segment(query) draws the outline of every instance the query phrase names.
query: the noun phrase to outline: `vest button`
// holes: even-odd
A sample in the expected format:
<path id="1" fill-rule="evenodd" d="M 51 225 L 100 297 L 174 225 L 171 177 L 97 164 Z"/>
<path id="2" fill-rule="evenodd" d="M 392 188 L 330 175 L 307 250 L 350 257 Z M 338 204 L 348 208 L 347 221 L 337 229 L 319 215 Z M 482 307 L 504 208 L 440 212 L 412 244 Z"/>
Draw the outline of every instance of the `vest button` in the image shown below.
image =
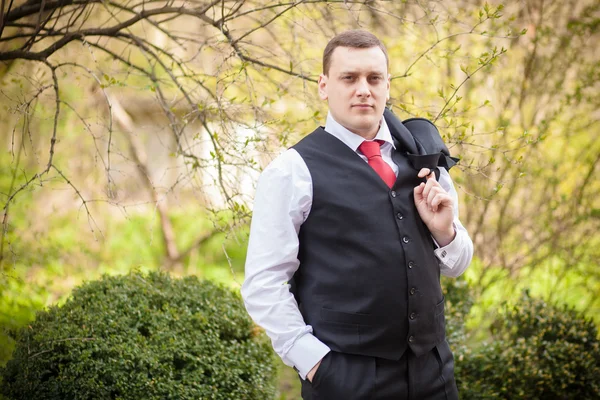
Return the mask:
<path id="1" fill-rule="evenodd" d="M 400 221 L 401 220 L 403 219 L 403 215 L 401 213 L 397 213 L 397 217 Z"/>
<path id="2" fill-rule="evenodd" d="M 396 191 L 391 191 L 391 195 L 394 199 L 397 195 Z"/>
<path id="3" fill-rule="evenodd" d="M 410 336 L 408 339 L 409 343 L 413 343 L 415 340 L 414 336 Z"/>
<path id="4" fill-rule="evenodd" d="M 409 269 L 412 269 L 414 266 L 414 262 L 410 261 L 408 264 Z"/>
<path id="5" fill-rule="evenodd" d="M 410 289 L 410 295 L 414 295 L 416 291 L 416 290 L 414 287 Z"/>
<path id="6" fill-rule="evenodd" d="M 410 239 L 406 236 L 405 235 L 402 239 L 403 242 L 405 243 L 409 243 Z"/>
<path id="7" fill-rule="evenodd" d="M 412 320 L 414 320 L 416 318 L 416 314 L 414 312 L 410 314 L 409 318 Z"/>

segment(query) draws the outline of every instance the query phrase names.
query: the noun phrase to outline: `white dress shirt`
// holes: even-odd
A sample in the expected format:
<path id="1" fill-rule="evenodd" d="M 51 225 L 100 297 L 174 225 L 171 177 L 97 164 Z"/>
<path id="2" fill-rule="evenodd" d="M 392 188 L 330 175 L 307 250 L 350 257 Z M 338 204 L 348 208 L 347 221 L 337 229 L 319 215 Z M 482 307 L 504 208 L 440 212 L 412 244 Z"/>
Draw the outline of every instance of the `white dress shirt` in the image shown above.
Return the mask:
<path id="1" fill-rule="evenodd" d="M 259 177 L 255 197 L 245 269 L 245 279 L 241 291 L 246 308 L 253 320 L 264 329 L 271 340 L 275 351 L 282 359 L 285 364 L 296 368 L 303 380 L 308 373 L 331 349 L 312 334 L 312 327 L 306 324 L 290 291 L 288 282 L 299 267 L 298 253 L 299 247 L 298 233 L 302 224 L 308 217 L 312 203 L 312 180 L 308 167 L 295 149 L 288 149 L 271 162 Z M 440 167 L 439 184 L 452 196 L 454 203 L 454 227 L 457 234 L 451 243 L 434 251 L 440 262 L 440 273 L 447 276 L 458 277 L 468 266 L 473 256 L 473 243 L 458 217 L 458 196 L 446 168 Z M 364 139 L 343 127 L 328 114 L 325 130 L 337 138 L 361 156 L 367 163 L 367 158 L 357 149 Z M 375 139 L 385 141 L 381 146 L 382 159 L 398 174 L 398 166 L 390 159 L 394 146 L 390 131 L 383 117 Z"/>

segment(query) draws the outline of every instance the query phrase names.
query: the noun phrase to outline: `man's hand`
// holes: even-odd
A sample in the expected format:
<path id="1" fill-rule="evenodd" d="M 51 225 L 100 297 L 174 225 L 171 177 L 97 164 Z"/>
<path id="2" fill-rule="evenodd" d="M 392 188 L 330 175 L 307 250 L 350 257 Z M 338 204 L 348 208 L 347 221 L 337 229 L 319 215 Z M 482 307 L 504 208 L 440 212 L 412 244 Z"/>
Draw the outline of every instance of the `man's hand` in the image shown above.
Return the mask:
<path id="1" fill-rule="evenodd" d="M 453 210 L 454 206 L 452 198 L 442 187 L 436 179 L 435 175 L 429 168 L 422 168 L 418 174 L 419 178 L 427 177 L 427 181 L 414 188 L 414 199 L 417 210 L 421 218 L 428 228 L 435 239 L 442 248 L 452 242 L 456 234 L 453 225 L 454 214 Z"/>
<path id="2" fill-rule="evenodd" d="M 307 377 L 307 379 L 312 383 L 313 378 L 316 372 L 320 365 L 322 360 L 321 360 L 308 372 Z"/>

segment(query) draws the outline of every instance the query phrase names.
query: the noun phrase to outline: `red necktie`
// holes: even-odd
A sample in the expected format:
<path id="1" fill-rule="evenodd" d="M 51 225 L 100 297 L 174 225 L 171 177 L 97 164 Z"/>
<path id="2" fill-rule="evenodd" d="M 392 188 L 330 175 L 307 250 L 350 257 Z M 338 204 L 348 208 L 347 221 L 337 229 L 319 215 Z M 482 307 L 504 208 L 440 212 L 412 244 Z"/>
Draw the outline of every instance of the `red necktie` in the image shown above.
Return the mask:
<path id="1" fill-rule="evenodd" d="M 385 142 L 381 141 L 363 141 L 358 148 L 368 159 L 368 163 L 389 187 L 392 188 L 396 180 L 395 174 L 391 167 L 381 158 L 380 145 Z"/>

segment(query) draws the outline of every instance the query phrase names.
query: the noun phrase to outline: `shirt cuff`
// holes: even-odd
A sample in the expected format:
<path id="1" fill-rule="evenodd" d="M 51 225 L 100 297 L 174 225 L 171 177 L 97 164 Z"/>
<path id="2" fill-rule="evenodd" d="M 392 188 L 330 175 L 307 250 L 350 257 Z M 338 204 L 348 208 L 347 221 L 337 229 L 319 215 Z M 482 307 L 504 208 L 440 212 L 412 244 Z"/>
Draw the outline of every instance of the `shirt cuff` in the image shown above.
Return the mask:
<path id="1" fill-rule="evenodd" d="M 299 374 L 302 379 L 305 380 L 308 373 L 330 350 L 330 348 L 319 340 L 313 335 L 311 333 L 307 333 L 296 340 L 285 356 L 286 359 L 294 368 Z"/>
<path id="2" fill-rule="evenodd" d="M 455 226 L 454 228 L 456 233 L 455 237 L 452 242 L 447 245 L 443 247 L 439 247 L 439 245 L 434 237 L 433 239 L 434 243 L 438 248 L 433 251 L 437 257 L 447 268 L 452 269 L 458 260 L 462 250 L 461 240 L 461 236 Z"/>

